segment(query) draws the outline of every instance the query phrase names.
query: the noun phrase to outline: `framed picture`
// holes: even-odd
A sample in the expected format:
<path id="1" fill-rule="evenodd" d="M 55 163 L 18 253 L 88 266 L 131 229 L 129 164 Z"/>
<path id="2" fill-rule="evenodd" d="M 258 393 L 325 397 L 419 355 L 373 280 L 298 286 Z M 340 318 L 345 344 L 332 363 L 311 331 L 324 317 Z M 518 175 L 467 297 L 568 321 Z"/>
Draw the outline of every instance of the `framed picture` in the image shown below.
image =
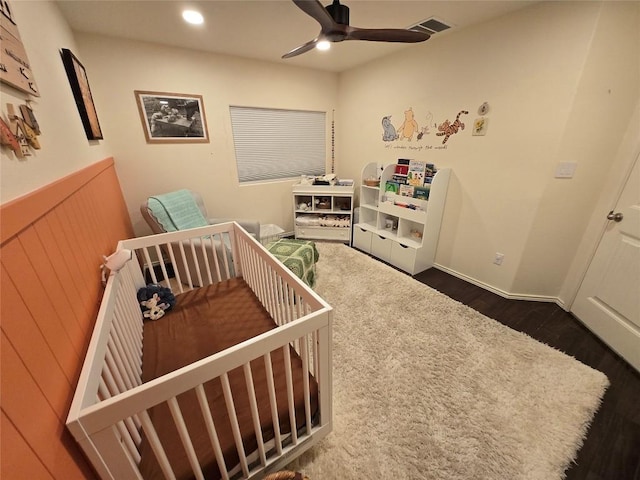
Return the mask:
<path id="1" fill-rule="evenodd" d="M 85 68 L 73 53 L 68 49 L 62 48 L 61 55 L 63 62 L 71 87 L 87 138 L 91 140 L 103 139 L 102 131 L 100 127 Z"/>
<path id="2" fill-rule="evenodd" d="M 159 92 L 139 91 L 135 90 L 135 95 L 147 143 L 208 143 L 209 139 L 202 96 L 196 95 Z"/>

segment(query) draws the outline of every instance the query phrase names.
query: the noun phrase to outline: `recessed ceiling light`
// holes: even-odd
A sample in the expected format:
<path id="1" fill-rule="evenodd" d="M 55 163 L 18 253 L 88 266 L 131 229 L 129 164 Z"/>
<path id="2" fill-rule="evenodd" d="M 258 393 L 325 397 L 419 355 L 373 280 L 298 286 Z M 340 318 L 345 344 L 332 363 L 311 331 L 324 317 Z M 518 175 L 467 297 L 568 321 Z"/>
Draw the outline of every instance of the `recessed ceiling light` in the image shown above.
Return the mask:
<path id="1" fill-rule="evenodd" d="M 326 41 L 321 41 L 316 44 L 316 47 L 318 50 L 325 51 L 330 49 L 330 42 L 325 40 Z"/>
<path id="2" fill-rule="evenodd" d="M 201 13 L 193 10 L 185 10 L 182 14 L 184 20 L 189 23 L 191 24 L 198 25 L 203 24 L 204 20 L 204 19 Z"/>

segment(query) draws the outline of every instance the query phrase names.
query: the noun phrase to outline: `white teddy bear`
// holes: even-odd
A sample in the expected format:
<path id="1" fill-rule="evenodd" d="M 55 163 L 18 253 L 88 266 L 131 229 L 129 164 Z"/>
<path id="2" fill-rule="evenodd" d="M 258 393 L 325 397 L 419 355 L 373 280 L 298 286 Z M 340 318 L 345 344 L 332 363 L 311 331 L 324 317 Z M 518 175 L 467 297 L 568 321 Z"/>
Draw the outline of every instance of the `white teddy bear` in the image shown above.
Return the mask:
<path id="1" fill-rule="evenodd" d="M 143 312 L 143 316 L 152 320 L 158 320 L 165 314 L 165 310 L 169 308 L 169 303 L 158 303 L 160 299 L 157 293 L 154 293 L 152 297 L 145 301 L 140 302 L 141 305 L 149 309 Z"/>

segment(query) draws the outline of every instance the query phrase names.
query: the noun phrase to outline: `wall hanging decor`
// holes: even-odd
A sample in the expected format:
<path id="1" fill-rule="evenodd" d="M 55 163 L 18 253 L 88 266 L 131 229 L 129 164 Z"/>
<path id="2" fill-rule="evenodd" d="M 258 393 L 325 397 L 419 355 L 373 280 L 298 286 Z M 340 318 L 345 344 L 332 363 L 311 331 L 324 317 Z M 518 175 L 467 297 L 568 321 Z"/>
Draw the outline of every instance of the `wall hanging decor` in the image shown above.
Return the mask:
<path id="1" fill-rule="evenodd" d="M 141 91 L 135 90 L 135 95 L 147 143 L 208 143 L 209 139 L 202 96 L 198 95 L 158 92 Z"/>
<path id="2" fill-rule="evenodd" d="M 71 87 L 87 138 L 90 140 L 97 140 L 103 138 L 91 92 L 88 79 L 85 68 L 73 53 L 68 49 L 64 48 L 60 50 L 63 62 Z"/>
<path id="3" fill-rule="evenodd" d="M 382 141 L 386 143 L 385 148 L 412 150 L 418 152 L 424 150 L 446 150 L 452 136 L 464 130 L 466 126 L 461 117 L 469 113 L 467 109 L 459 110 L 453 122 L 446 118 L 442 121 L 436 121 L 434 113 L 430 110 L 425 113 L 414 113 L 414 108 L 410 107 L 404 111 L 402 122 L 396 127 L 391 115 L 383 116 L 381 121 L 382 127 Z M 439 137 L 444 137 L 441 142 Z M 438 144 L 433 144 L 435 140 Z"/>
<path id="4" fill-rule="evenodd" d="M 460 119 L 461 115 L 465 115 L 469 113 L 468 111 L 462 109 L 456 116 L 455 120 L 451 123 L 448 119 L 438 126 L 438 131 L 435 136 L 444 136 L 442 143 L 443 145 L 447 142 L 451 135 L 457 134 L 460 131 L 465 129 L 465 125 Z"/>
<path id="5" fill-rule="evenodd" d="M 25 93 L 36 96 L 40 96 L 37 87 L 30 65 L 27 55 L 19 34 L 17 25 L 12 14 L 8 0 L 0 0 L 0 37 L 2 41 L 2 47 L 0 55 L 0 81 L 1 81 Z"/>
<path id="6" fill-rule="evenodd" d="M 486 133 L 488 126 L 488 118 L 484 117 L 478 117 L 474 122 L 474 124 L 472 134 L 474 136 L 482 136 L 486 135 Z"/>

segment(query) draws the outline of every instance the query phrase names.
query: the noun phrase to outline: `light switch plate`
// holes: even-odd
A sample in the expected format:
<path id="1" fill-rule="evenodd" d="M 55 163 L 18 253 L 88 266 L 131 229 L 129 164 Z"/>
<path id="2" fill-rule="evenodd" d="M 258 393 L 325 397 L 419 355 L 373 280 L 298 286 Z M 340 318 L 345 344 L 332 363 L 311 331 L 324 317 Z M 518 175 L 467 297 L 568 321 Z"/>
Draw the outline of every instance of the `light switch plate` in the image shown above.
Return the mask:
<path id="1" fill-rule="evenodd" d="M 577 167 L 577 162 L 560 162 L 557 166 L 555 174 L 555 178 L 573 178 Z"/>

